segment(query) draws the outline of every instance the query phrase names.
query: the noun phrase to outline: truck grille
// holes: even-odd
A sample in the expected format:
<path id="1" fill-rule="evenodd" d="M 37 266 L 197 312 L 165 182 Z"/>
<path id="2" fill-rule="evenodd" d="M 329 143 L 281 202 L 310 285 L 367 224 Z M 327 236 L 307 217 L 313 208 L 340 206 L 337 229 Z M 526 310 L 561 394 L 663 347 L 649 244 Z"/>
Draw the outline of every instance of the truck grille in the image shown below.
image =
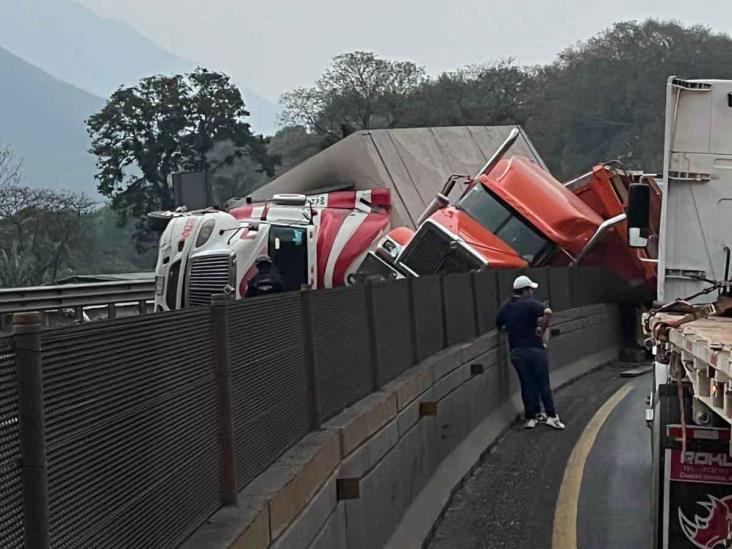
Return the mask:
<path id="1" fill-rule="evenodd" d="M 228 254 L 218 254 L 193 257 L 191 264 L 188 283 L 188 305 L 193 306 L 210 304 L 212 295 L 225 293 L 225 289 L 230 283 L 230 275 L 232 260 L 232 256 Z"/>
<path id="2" fill-rule="evenodd" d="M 484 263 L 448 234 L 439 229 L 434 223 L 427 222 L 423 224 L 401 255 L 399 262 L 413 272 L 421 276 L 442 273 L 468 272 L 482 268 Z"/>

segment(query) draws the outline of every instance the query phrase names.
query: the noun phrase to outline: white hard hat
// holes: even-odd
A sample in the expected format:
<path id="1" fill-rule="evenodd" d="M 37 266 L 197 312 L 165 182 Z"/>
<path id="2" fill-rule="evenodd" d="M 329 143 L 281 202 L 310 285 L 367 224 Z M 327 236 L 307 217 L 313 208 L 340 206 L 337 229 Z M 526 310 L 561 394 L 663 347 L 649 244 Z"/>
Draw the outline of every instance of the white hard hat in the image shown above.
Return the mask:
<path id="1" fill-rule="evenodd" d="M 529 287 L 534 289 L 538 288 L 538 283 L 533 282 L 528 276 L 522 275 L 516 278 L 513 283 L 513 290 L 520 290 Z"/>

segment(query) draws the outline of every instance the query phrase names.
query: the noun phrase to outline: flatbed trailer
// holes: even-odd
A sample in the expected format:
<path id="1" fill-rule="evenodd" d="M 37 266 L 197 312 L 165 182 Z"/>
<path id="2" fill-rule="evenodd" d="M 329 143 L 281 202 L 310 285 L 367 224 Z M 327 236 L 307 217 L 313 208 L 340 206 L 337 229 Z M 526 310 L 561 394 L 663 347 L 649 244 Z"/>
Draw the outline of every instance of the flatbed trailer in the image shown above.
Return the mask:
<path id="1" fill-rule="evenodd" d="M 692 322 L 669 330 L 667 346 L 669 352 L 676 354 L 689 382 L 692 384 L 694 396 L 719 417 L 732 425 L 732 318 L 724 317 L 711 317 Z M 650 320 L 651 329 L 660 322 L 668 322 L 678 316 L 668 314 L 658 314 Z"/>
<path id="2" fill-rule="evenodd" d="M 680 549 L 689 547 L 714 549 L 726 547 L 732 533 L 728 517 L 732 517 L 732 447 L 730 436 L 732 417 L 732 318 L 709 317 L 668 329 L 662 341 L 654 341 L 656 360 L 654 371 L 654 386 L 646 418 L 652 432 L 654 549 Z M 647 326 L 653 334 L 659 324 L 667 324 L 678 319 L 679 315 L 660 313 L 648 319 Z"/>

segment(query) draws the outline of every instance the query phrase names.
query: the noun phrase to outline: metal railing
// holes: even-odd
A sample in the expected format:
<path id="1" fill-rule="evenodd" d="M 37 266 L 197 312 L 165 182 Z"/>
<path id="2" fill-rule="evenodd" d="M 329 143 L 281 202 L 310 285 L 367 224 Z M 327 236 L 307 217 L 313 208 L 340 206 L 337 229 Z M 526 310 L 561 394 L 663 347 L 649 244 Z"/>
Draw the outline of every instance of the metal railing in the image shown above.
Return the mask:
<path id="1" fill-rule="evenodd" d="M 0 333 L 9 332 L 11 314 L 25 312 L 41 312 L 43 316 L 42 321 L 44 326 L 51 327 L 92 320 L 108 320 L 152 312 L 154 305 L 154 280 L 125 280 L 121 281 L 54 285 L 0 289 Z"/>
<path id="2" fill-rule="evenodd" d="M 0 314 L 31 311 L 40 311 L 104 305 L 120 303 L 133 303 L 146 302 L 152 300 L 154 296 L 154 281 L 142 280 L 144 281 L 131 280 L 129 281 L 75 284 L 0 289 Z"/>

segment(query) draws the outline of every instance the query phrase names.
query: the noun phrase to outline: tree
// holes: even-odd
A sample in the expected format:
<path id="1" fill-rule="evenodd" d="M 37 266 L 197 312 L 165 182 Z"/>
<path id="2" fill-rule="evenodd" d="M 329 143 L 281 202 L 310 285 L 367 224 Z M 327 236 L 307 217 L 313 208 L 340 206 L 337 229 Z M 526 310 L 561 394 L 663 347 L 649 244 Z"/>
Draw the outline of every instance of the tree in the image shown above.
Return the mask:
<path id="1" fill-rule="evenodd" d="M 0 286 L 12 286 L 35 285 L 54 280 L 68 267 L 73 256 L 84 241 L 83 218 L 90 213 L 93 203 L 83 195 L 67 192 L 57 192 L 46 189 L 37 189 L 16 185 L 5 184 L 0 187 Z"/>
<path id="2" fill-rule="evenodd" d="M 311 131 L 303 126 L 288 126 L 279 130 L 271 139 L 269 145 L 269 153 L 279 158 L 280 164 L 277 171 L 278 174 L 283 173 L 293 167 L 322 150 L 328 143 L 327 139 L 323 136 Z"/>
<path id="3" fill-rule="evenodd" d="M 209 172 L 215 201 L 218 206 L 224 205 L 229 199 L 246 196 L 262 185 L 266 183 L 268 179 L 267 174 L 263 173 L 254 159 L 249 155 L 243 153 L 231 140 L 218 142 L 207 154 L 207 162 L 211 168 Z"/>
<path id="4" fill-rule="evenodd" d="M 275 161 L 267 154 L 265 138 L 253 136 L 246 119 L 249 115 L 239 91 L 225 74 L 199 68 L 190 74 L 170 76 L 155 76 L 143 79 L 135 86 L 118 89 L 99 113 L 90 117 L 86 124 L 92 143 L 90 152 L 97 157 L 97 180 L 100 193 L 110 198 L 112 207 L 119 213 L 122 221 L 131 216 L 138 219 L 137 241 L 144 247 L 147 233 L 143 215 L 156 209 L 171 209 L 174 205 L 174 198 L 167 177 L 177 171 L 197 171 L 209 168 L 208 154 L 217 142 L 230 141 L 240 154 L 245 153 L 251 157 L 260 171 L 270 175 L 274 174 Z"/>
<path id="5" fill-rule="evenodd" d="M 340 55 L 334 58 L 329 67 L 313 87 L 296 89 L 283 95 L 280 101 L 284 108 L 282 120 L 285 125 L 303 125 L 334 140 L 344 137 L 354 130 L 378 127 L 393 127 L 398 124 L 404 97 L 426 80 L 424 69 L 410 62 L 390 61 L 378 58 L 374 53 L 359 51 Z"/>
<path id="6" fill-rule="evenodd" d="M 19 185 L 22 179 L 21 172 L 21 162 L 15 158 L 15 155 L 10 147 L 0 145 L 0 187 L 10 185 Z"/>
<path id="7" fill-rule="evenodd" d="M 108 206 L 103 206 L 84 216 L 82 229 L 85 235 L 83 245 L 76 248 L 75 252 L 69 259 L 67 268 L 75 274 L 87 274 L 122 273 L 154 270 L 157 257 L 157 250 L 149 249 L 141 253 L 137 251 L 134 242 L 134 226 L 128 224 L 121 226 L 117 214 Z"/>
<path id="8" fill-rule="evenodd" d="M 407 127 L 426 126 L 519 124 L 524 122 L 528 113 L 527 97 L 532 85 L 533 71 L 516 65 L 511 58 L 490 64 L 470 66 L 440 75 L 437 79 L 424 82 L 418 89 L 405 98 L 400 125 Z"/>
<path id="9" fill-rule="evenodd" d="M 665 92 L 666 79 L 671 75 L 687 78 L 732 78 L 732 66 L 728 63 L 732 53 L 732 40 L 726 35 L 712 33 L 708 28 L 697 26 L 685 27 L 676 23 L 648 20 L 644 22 L 620 22 L 585 42 L 562 52 L 554 63 L 537 69 L 528 103 L 533 106 L 527 122 L 528 133 L 552 171 L 560 177 L 570 178 L 588 170 L 595 163 L 617 157 L 629 166 L 650 171 L 660 171 L 662 164 Z"/>

